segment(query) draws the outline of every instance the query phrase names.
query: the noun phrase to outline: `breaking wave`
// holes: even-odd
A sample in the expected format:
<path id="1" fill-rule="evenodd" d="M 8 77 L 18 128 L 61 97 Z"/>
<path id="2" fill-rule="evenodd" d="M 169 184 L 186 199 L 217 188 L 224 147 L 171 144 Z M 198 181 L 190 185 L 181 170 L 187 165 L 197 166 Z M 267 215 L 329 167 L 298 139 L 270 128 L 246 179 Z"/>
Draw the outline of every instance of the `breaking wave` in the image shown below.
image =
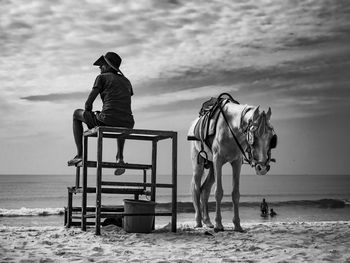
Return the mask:
<path id="1" fill-rule="evenodd" d="M 0 208 L 0 217 L 11 217 L 30 216 L 42 216 L 59 215 L 63 215 L 64 213 L 64 208 L 29 208 L 23 207 L 19 209 L 6 209 Z"/>

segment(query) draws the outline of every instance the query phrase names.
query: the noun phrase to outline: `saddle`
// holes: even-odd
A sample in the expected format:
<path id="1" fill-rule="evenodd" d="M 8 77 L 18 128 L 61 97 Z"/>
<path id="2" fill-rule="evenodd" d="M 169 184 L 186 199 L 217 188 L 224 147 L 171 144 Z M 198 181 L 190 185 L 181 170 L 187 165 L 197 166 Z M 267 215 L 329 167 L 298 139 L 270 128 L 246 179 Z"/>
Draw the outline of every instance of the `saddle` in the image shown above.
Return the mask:
<path id="1" fill-rule="evenodd" d="M 216 126 L 218 118 L 220 114 L 220 107 L 223 107 L 226 103 L 231 102 L 238 104 L 240 104 L 235 100 L 227 93 L 223 93 L 217 98 L 213 97 L 203 103 L 201 108 L 199 112 L 199 117 L 193 129 L 192 134 L 187 137 L 188 140 L 194 140 L 201 141 L 207 145 L 210 149 L 209 139 L 210 137 L 216 133 Z M 226 94 L 229 98 L 223 98 Z"/>

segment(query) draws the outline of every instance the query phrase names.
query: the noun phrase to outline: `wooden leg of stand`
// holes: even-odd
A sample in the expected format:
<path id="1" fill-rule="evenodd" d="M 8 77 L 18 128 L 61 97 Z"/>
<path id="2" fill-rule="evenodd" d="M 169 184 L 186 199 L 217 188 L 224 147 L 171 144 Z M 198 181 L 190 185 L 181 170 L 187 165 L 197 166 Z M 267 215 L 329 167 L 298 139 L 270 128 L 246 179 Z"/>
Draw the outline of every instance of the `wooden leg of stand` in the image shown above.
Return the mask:
<path id="1" fill-rule="evenodd" d="M 83 190 L 82 197 L 82 203 L 81 222 L 81 229 L 84 231 L 86 231 L 87 221 L 86 217 L 87 197 L 87 174 L 88 168 L 87 170 L 88 144 L 88 137 L 85 137 L 84 135 L 83 144 L 83 169 L 82 186 Z"/>
<path id="2" fill-rule="evenodd" d="M 100 219 L 101 213 L 101 191 L 102 171 L 102 151 L 103 147 L 102 143 L 103 135 L 101 131 L 98 131 L 97 153 L 97 172 L 96 191 L 96 217 L 95 232 L 96 236 L 101 234 L 100 230 L 101 222 L 101 217 Z"/>
<path id="3" fill-rule="evenodd" d="M 76 169 L 76 180 L 75 187 L 78 188 L 80 187 L 80 167 L 77 166 Z"/>
<path id="4" fill-rule="evenodd" d="M 177 224 L 177 135 L 176 133 L 172 139 L 172 187 L 172 224 L 171 222 L 172 225 L 171 230 L 172 228 L 172 232 L 176 232 Z"/>
<path id="5" fill-rule="evenodd" d="M 72 220 L 72 211 L 73 201 L 72 192 L 69 188 L 68 191 L 68 206 L 65 214 L 66 218 L 65 226 L 68 228 L 72 227 L 71 226 Z"/>
<path id="6" fill-rule="evenodd" d="M 156 171 L 157 165 L 157 141 L 155 140 L 153 141 L 152 142 L 152 166 L 151 183 L 152 183 L 151 190 L 151 201 L 155 202 L 156 200 L 156 177 L 157 169 Z M 154 219 L 152 228 L 154 231 L 155 227 L 155 221 Z"/>

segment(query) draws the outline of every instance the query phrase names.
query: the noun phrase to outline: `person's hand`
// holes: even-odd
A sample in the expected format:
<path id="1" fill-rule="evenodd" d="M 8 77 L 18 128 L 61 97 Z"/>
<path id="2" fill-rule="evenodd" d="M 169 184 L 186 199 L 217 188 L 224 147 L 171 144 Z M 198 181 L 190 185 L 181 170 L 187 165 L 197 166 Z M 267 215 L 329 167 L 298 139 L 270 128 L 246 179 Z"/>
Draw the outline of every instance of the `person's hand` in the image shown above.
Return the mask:
<path id="1" fill-rule="evenodd" d="M 89 105 L 85 104 L 85 111 L 92 111 L 92 105 Z"/>

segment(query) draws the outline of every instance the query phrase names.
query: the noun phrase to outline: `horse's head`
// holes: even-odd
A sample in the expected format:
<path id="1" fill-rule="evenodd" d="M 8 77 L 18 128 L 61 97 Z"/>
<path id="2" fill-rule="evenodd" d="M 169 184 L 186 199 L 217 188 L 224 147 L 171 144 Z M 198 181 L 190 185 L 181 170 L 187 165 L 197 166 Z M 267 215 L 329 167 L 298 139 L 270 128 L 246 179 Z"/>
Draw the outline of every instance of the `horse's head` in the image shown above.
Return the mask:
<path id="1" fill-rule="evenodd" d="M 265 175 L 270 169 L 270 162 L 275 160 L 271 158 L 271 150 L 277 146 L 277 137 L 271 124 L 270 123 L 271 111 L 270 107 L 267 113 L 263 112 L 259 114 L 259 106 L 254 111 L 253 116 L 247 130 L 247 137 L 249 158 L 252 164 L 255 168 L 257 175 Z"/>

